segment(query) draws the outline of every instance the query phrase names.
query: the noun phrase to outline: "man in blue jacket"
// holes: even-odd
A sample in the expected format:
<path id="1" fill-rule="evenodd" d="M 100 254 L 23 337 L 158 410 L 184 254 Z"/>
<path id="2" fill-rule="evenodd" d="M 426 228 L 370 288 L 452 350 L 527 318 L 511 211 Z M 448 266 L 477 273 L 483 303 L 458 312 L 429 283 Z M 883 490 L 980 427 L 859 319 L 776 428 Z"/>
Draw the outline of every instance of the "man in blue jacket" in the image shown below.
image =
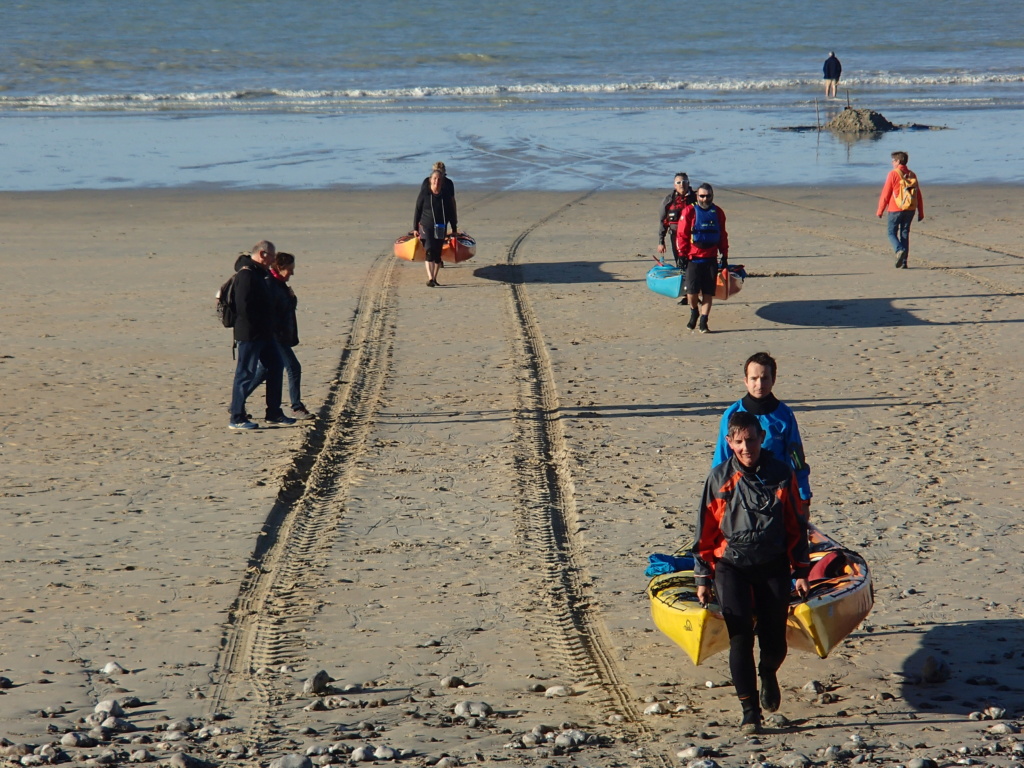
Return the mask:
<path id="1" fill-rule="evenodd" d="M 791 409 L 772 394 L 777 372 L 777 362 L 766 352 L 758 352 L 748 358 L 744 366 L 744 382 L 748 394 L 729 407 L 721 419 L 720 432 L 713 459 L 712 468 L 726 461 L 733 455 L 727 439 L 729 418 L 738 411 L 746 411 L 756 416 L 766 434 L 762 447 L 788 465 L 797 476 L 801 510 L 805 518 L 808 517 L 810 501 L 812 497 L 809 481 L 810 468 L 805 461 L 803 445 L 796 419 Z"/>

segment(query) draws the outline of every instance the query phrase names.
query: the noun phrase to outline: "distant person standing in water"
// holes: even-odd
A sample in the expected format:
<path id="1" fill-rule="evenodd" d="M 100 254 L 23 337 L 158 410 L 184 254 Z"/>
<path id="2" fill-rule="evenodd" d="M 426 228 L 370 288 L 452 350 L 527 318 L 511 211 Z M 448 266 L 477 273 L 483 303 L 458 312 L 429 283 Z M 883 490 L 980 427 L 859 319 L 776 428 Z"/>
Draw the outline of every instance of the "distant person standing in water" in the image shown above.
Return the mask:
<path id="1" fill-rule="evenodd" d="M 891 153 L 893 167 L 887 176 L 878 202 L 877 215 L 880 219 L 888 211 L 888 226 L 887 233 L 896 256 L 895 269 L 908 268 L 909 246 L 909 232 L 915 213 L 919 222 L 924 219 L 923 198 L 916 174 L 906 166 L 910 156 L 905 152 L 897 151 Z"/>
<path id="2" fill-rule="evenodd" d="M 679 171 L 674 178 L 674 189 L 667 194 L 662 203 L 660 211 L 659 242 L 657 250 L 660 255 L 666 253 L 665 239 L 668 234 L 671 249 L 676 266 L 680 268 L 685 268 L 685 264 L 681 262 L 676 241 L 678 224 L 682 217 L 682 213 L 685 207 L 696 202 L 696 194 L 690 186 L 687 174 Z"/>
<path id="3" fill-rule="evenodd" d="M 825 61 L 823 67 L 823 74 L 825 81 L 825 92 L 826 98 L 835 98 L 837 95 L 837 87 L 842 71 L 842 66 L 835 53 L 830 51 L 829 56 Z"/>
<path id="4" fill-rule="evenodd" d="M 437 287 L 436 279 L 441 263 L 441 253 L 447 234 L 447 228 L 450 223 L 453 237 L 457 232 L 457 211 L 453 184 L 447 180 L 443 170 L 435 169 L 421 187 L 416 203 L 414 215 L 414 226 L 417 230 L 426 252 L 426 269 L 428 277 L 427 287 Z"/>

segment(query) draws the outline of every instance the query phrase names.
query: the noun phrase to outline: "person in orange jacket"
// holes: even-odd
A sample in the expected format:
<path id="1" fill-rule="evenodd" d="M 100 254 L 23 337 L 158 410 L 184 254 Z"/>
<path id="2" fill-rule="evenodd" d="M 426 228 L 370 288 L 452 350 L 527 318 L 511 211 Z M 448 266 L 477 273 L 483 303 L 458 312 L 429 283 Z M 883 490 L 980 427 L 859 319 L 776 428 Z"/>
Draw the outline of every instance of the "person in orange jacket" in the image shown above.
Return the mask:
<path id="1" fill-rule="evenodd" d="M 733 456 L 713 468 L 707 478 L 698 513 L 695 542 L 692 549 L 697 597 L 703 608 L 711 602 L 712 585 L 726 625 L 730 641 L 729 666 L 743 713 L 741 728 L 746 733 L 760 733 L 762 724 L 762 710 L 778 711 L 782 696 L 776 675 L 787 655 L 786 629 L 792 578 L 796 592 L 803 598 L 808 595 L 809 549 L 806 519 L 801 512 L 797 478 L 790 466 L 762 448 L 765 433 L 756 415 L 739 410 L 729 417 L 727 439 Z M 755 664 L 754 651 L 755 637 L 760 649 L 760 661 Z M 758 696 L 758 677 L 762 688 Z"/>
<path id="2" fill-rule="evenodd" d="M 880 219 L 888 211 L 888 237 L 896 255 L 895 267 L 906 269 L 908 265 L 910 228 L 916 212 L 917 221 L 924 219 L 923 200 L 916 174 L 907 167 L 909 157 L 906 152 L 897 151 L 891 153 L 893 168 L 888 174 L 879 199 L 877 215 Z"/>

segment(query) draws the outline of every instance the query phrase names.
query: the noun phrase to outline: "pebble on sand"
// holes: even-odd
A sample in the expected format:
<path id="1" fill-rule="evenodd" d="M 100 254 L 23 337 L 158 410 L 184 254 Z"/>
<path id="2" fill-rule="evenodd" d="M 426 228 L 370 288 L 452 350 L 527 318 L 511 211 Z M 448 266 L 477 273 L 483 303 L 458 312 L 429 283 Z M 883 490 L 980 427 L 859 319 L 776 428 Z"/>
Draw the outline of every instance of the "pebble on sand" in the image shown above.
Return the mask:
<path id="1" fill-rule="evenodd" d="M 304 681 L 303 688 L 303 693 L 307 695 L 319 695 L 327 692 L 329 688 L 329 684 L 335 680 L 324 670 L 320 670 L 312 677 Z"/>
<path id="2" fill-rule="evenodd" d="M 101 723 L 101 727 L 117 733 L 128 733 L 136 730 L 136 726 L 126 719 L 114 717 L 108 717 Z"/>
<path id="3" fill-rule="evenodd" d="M 269 764 L 269 768 L 312 768 L 312 762 L 307 756 L 296 754 L 287 754 L 274 759 Z"/>
<path id="4" fill-rule="evenodd" d="M 385 760 L 389 761 L 398 759 L 398 751 L 386 745 L 381 745 L 376 748 L 373 753 L 373 757 L 379 760 Z"/>
<path id="5" fill-rule="evenodd" d="M 988 733 L 995 735 L 1010 735 L 1018 733 L 1019 729 L 1011 723 L 1007 722 L 1002 722 L 991 726 L 987 730 Z"/>
<path id="6" fill-rule="evenodd" d="M 487 717 L 493 714 L 493 708 L 485 702 L 480 702 L 464 701 L 456 704 L 453 710 L 455 717 Z"/>
<path id="7" fill-rule="evenodd" d="M 950 677 L 951 673 L 948 664 L 944 661 L 940 660 L 933 656 L 928 656 L 923 662 L 921 674 L 921 682 L 928 684 L 935 684 L 947 681 Z"/>
<path id="8" fill-rule="evenodd" d="M 682 760 L 692 760 L 704 757 L 708 754 L 708 749 L 701 746 L 693 745 L 677 752 L 676 757 Z"/>
<path id="9" fill-rule="evenodd" d="M 74 747 L 91 748 L 97 746 L 97 740 L 87 734 L 80 732 L 75 731 L 66 733 L 61 737 L 60 742 L 63 746 Z"/>
<path id="10" fill-rule="evenodd" d="M 197 757 L 184 752 L 177 752 L 167 761 L 167 765 L 171 768 L 201 768 L 206 765 L 204 761 Z"/>
<path id="11" fill-rule="evenodd" d="M 804 754 L 797 752 L 791 752 L 784 755 L 778 759 L 778 764 L 784 768 L 806 768 L 811 764 L 811 760 Z"/>

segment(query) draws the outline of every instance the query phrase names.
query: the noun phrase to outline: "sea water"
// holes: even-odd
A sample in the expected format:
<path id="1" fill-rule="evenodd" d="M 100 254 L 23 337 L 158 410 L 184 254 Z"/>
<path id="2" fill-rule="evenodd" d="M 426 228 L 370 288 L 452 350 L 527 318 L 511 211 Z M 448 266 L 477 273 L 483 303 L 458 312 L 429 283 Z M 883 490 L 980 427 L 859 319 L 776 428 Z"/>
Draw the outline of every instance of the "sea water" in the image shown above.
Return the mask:
<path id="1" fill-rule="evenodd" d="M 724 184 L 875 183 L 888 169 L 888 151 L 904 149 L 926 182 L 1024 181 L 1018 126 L 1024 107 L 1024 3 L 1014 0 L 816 2 L 735 0 L 731 3 L 662 4 L 605 0 L 547 0 L 323 2 L 319 0 L 183 0 L 137 4 L 107 0 L 38 0 L 6 4 L 0 45 L 0 187 L 13 190 L 179 186 L 322 188 L 418 183 L 435 159 L 444 159 L 461 186 L 555 189 L 663 187 L 677 170 Z M 854 141 L 815 129 L 847 105 L 877 110 L 905 130 Z M 838 100 L 824 100 L 821 65 L 832 49 L 844 64 Z"/>

